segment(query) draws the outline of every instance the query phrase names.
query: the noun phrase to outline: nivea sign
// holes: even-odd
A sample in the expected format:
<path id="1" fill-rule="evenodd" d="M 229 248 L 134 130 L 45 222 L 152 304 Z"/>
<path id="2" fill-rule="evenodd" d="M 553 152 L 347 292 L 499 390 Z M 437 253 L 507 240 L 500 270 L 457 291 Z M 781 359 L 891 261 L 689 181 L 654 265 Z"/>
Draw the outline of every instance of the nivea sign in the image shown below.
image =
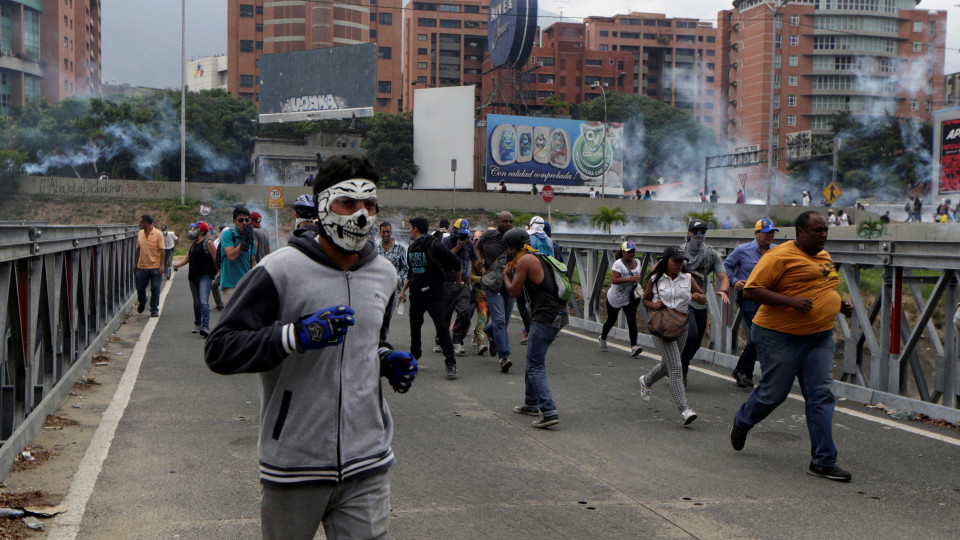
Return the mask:
<path id="1" fill-rule="evenodd" d="M 527 61 L 533 46 L 535 38 L 537 21 L 537 0 L 491 0 L 489 10 L 488 33 L 488 43 L 491 59 L 494 67 L 516 68 L 523 65 Z"/>

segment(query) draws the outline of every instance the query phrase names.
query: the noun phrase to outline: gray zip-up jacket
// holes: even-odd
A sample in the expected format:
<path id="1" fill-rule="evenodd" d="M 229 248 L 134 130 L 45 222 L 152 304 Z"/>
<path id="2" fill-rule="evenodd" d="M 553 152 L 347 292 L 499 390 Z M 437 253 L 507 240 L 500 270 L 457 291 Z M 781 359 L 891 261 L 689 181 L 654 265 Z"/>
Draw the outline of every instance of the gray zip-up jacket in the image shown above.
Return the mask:
<path id="1" fill-rule="evenodd" d="M 290 239 L 289 245 L 273 252 L 244 276 L 205 345 L 205 360 L 212 371 L 223 374 L 259 372 L 261 396 L 261 425 L 258 445 L 261 482 L 279 485 L 309 482 L 336 482 L 383 472 L 395 463 L 391 448 L 392 420 L 381 390 L 379 350 L 390 345 L 379 341 L 380 328 L 391 317 L 386 308 L 396 285 L 396 271 L 370 240 L 363 249 L 358 264 L 345 273 L 325 255 L 312 235 Z M 288 325 L 301 317 L 335 305 L 347 305 L 355 310 L 355 322 L 340 345 L 298 353 Z"/>

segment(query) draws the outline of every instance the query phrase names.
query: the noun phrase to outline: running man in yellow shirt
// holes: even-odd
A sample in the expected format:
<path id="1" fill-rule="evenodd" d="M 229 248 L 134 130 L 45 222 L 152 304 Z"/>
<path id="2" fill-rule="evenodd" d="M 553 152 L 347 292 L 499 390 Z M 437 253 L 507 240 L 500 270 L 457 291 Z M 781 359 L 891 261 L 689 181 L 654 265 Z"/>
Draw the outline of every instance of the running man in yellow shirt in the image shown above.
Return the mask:
<path id="1" fill-rule="evenodd" d="M 837 466 L 838 452 L 833 440 L 832 428 L 835 400 L 831 390 L 834 349 L 833 330 L 837 313 L 852 316 L 854 305 L 841 299 L 837 291 L 839 276 L 830 256 L 824 249 L 829 228 L 824 217 L 815 211 L 806 211 L 796 219 L 796 240 L 772 248 L 760 259 L 744 287 L 745 298 L 762 305 L 753 321 L 751 339 L 755 342 L 762 369 L 761 381 L 737 412 L 731 434 L 731 445 L 738 451 L 743 449 L 748 431 L 771 413 L 787 398 L 794 380 L 798 379 L 805 401 L 806 420 L 811 443 L 812 460 L 807 473 L 837 481 L 850 481 L 852 474 Z"/>

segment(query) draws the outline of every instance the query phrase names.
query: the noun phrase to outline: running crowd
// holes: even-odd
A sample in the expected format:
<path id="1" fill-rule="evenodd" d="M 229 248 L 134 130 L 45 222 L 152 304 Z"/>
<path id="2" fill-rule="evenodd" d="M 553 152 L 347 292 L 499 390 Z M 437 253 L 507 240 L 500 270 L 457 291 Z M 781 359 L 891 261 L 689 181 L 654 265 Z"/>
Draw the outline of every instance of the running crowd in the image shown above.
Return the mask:
<path id="1" fill-rule="evenodd" d="M 387 533 L 390 508 L 388 470 L 396 462 L 391 447 L 393 424 L 380 379 L 401 395 L 411 390 L 423 352 L 424 314 L 433 321 L 434 352 L 443 355 L 446 379 L 459 378 L 457 359 L 469 351 L 496 359 L 491 367 L 508 375 L 516 358 L 506 329 L 516 306 L 523 323 L 520 344 L 526 345 L 523 401 L 513 412 L 536 417 L 535 429 L 559 425 L 559 415 L 546 374 L 547 352 L 567 322 L 572 289 L 559 245 L 551 238 L 550 224 L 538 216 L 518 228 L 511 213 L 501 211 L 494 227 L 474 231 L 466 219 L 441 220 L 432 232 L 425 217 L 408 220 L 409 245 L 405 248 L 396 241 L 392 223 L 377 223 L 379 174 L 365 157 L 337 156 L 326 159 L 313 180 L 313 195 L 297 199 L 295 229 L 286 246 L 257 259 L 257 238 L 246 232 L 250 214 L 242 207 L 234 211 L 235 228 L 221 232 L 219 246 L 208 239 L 209 227 L 199 223 L 189 255 L 178 266 L 199 264 L 195 299 L 210 290 L 218 262 L 225 309 L 211 332 L 203 300 L 195 300 L 208 368 L 219 374 L 258 373 L 261 397 L 259 452 L 261 528 L 264 538 L 311 538 L 322 525 L 328 537 L 383 538 Z M 607 319 L 598 340 L 601 353 L 609 350 L 607 338 L 621 312 L 627 321 L 631 357 L 639 356 L 637 311 L 641 303 L 649 315 L 647 326 L 662 360 L 639 380 L 640 399 L 649 401 L 653 386 L 666 376 L 684 426 L 698 417 L 688 404 L 685 389 L 689 362 L 699 347 L 706 327 L 708 302 L 730 303 L 730 286 L 734 287 L 750 336 L 733 376 L 738 385 L 753 391 L 737 412 L 729 436 L 734 450 L 743 449 L 749 431 L 784 401 L 797 378 L 805 399 L 812 457 L 808 474 L 848 482 L 852 475 L 839 467 L 831 430 L 835 399 L 830 390 L 834 323 L 839 312 L 849 316 L 853 306 L 839 298 L 837 271 L 824 247 L 829 229 L 824 215 L 809 210 L 796 219 L 796 240 L 774 245 L 777 229 L 769 218 L 755 223 L 755 240 L 738 247 L 725 259 L 706 243 L 707 223 L 692 219 L 684 244 L 667 247 L 645 280 L 634 242 L 620 243 L 606 296 Z M 410 351 L 396 350 L 389 341 L 391 318 L 408 310 L 410 326 Z M 754 389 L 753 368 L 758 359 L 763 374 Z"/>

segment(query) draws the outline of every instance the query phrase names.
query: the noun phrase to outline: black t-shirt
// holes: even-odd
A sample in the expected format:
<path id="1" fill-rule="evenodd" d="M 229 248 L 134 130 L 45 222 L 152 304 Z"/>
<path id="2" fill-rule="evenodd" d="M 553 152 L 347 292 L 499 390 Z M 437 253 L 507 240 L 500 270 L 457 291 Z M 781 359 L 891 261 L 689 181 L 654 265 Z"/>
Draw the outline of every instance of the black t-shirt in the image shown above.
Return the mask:
<path id="1" fill-rule="evenodd" d="M 188 277 L 189 281 L 196 281 L 202 276 L 208 276 L 212 277 L 216 275 L 217 271 L 214 261 L 207 250 L 206 242 L 212 241 L 208 238 L 201 242 L 196 242 L 191 246 L 189 254 Z"/>
<path id="2" fill-rule="evenodd" d="M 482 234 L 477 246 L 481 251 L 485 262 L 484 269 L 485 272 L 495 270 L 494 263 L 501 255 L 506 250 L 501 242 L 503 234 L 496 229 L 489 229 Z"/>

